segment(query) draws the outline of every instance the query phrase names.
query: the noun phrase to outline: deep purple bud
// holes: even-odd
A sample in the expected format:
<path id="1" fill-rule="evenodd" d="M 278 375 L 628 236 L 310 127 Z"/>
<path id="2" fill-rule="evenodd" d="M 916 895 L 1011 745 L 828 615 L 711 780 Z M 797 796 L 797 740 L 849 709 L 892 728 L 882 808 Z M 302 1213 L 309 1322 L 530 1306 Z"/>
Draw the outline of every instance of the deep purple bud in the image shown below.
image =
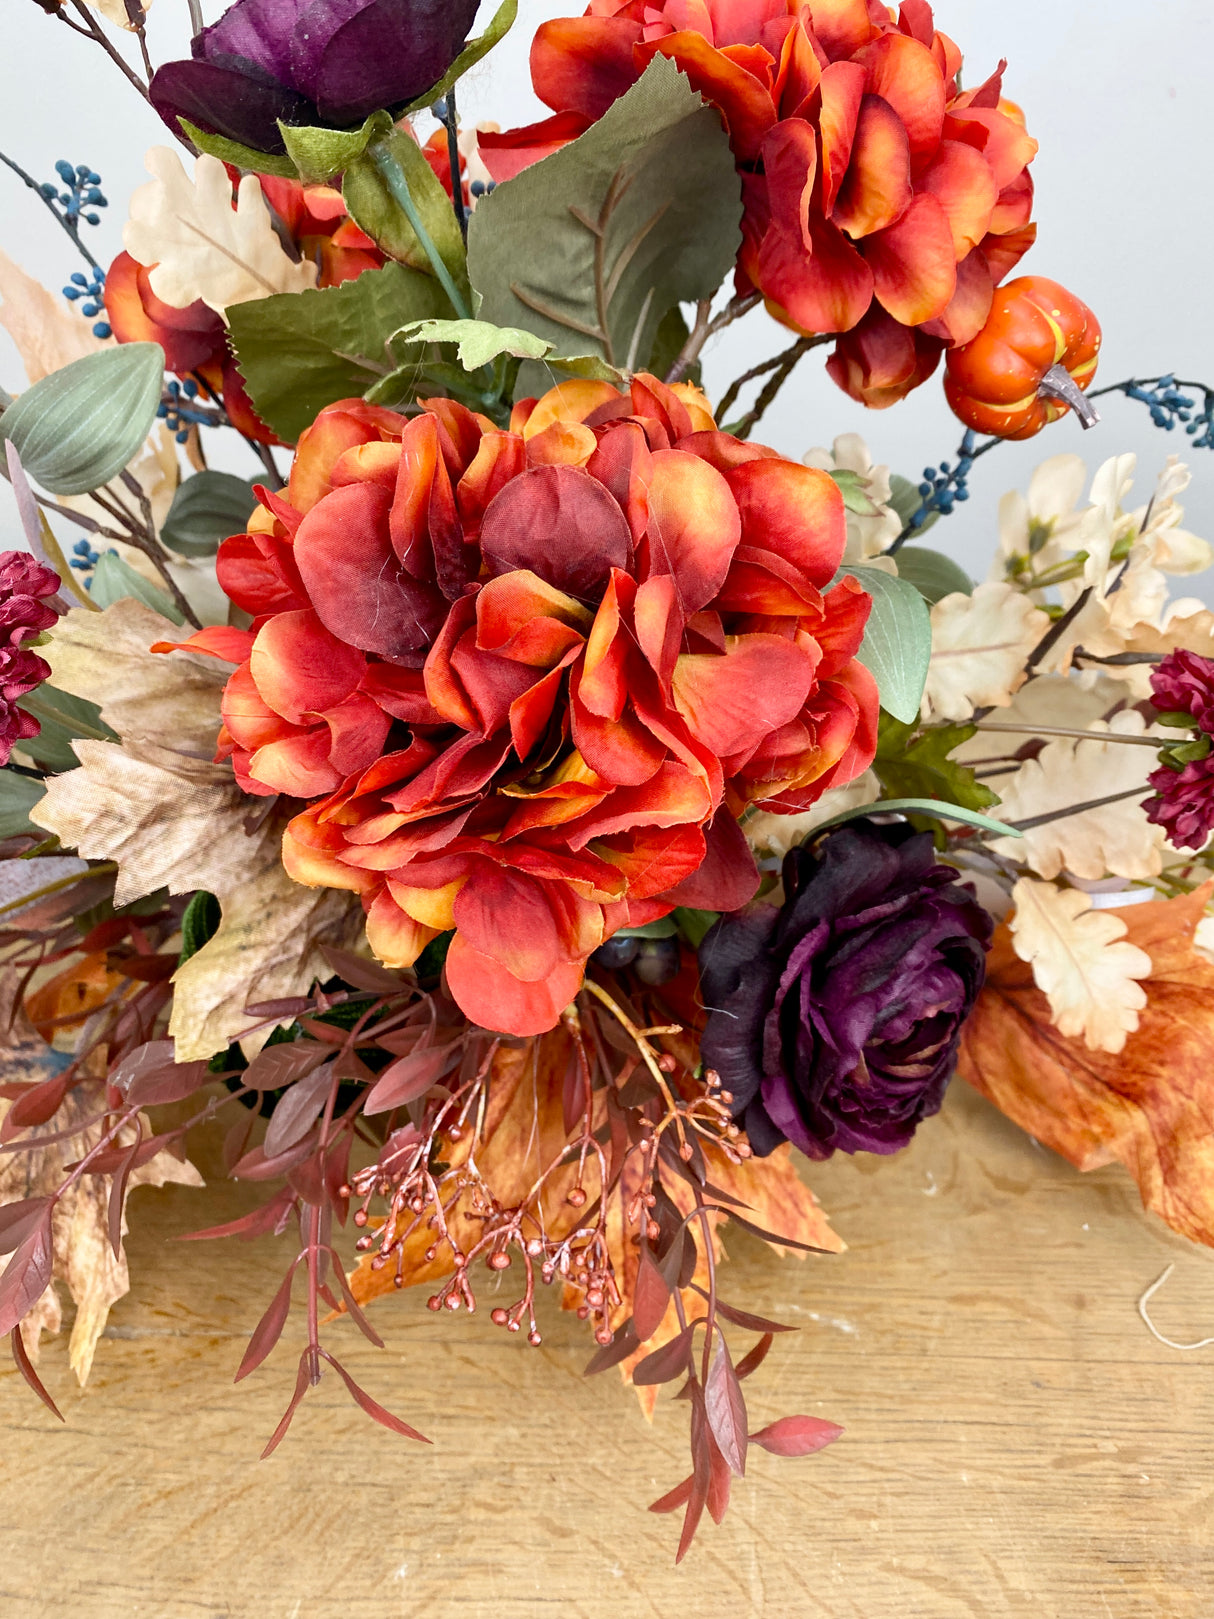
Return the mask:
<path id="1" fill-rule="evenodd" d="M 426 92 L 440 80 L 463 47 L 477 11 L 477 0 L 237 0 L 214 25 L 203 29 L 192 41 L 192 60 L 166 63 L 154 76 L 150 88 L 152 104 L 176 134 L 179 117 L 259 151 L 280 153 L 285 150 L 277 122 L 353 129 L 379 109 L 397 110 Z"/>
<path id="2" fill-rule="evenodd" d="M 705 1065 L 717 1070 L 756 1154 L 767 1155 L 786 1138 L 812 1158 L 825 1159 L 836 1150 L 892 1153 L 908 1143 L 919 1121 L 938 1110 L 952 1071 L 960 1032 L 981 988 L 993 922 L 952 868 L 936 863 L 932 837 L 908 827 L 858 820 L 788 854 L 783 869 L 785 903 L 781 908 L 759 903 L 719 921 L 700 948 L 701 991 L 710 1015 L 701 1044 Z"/>

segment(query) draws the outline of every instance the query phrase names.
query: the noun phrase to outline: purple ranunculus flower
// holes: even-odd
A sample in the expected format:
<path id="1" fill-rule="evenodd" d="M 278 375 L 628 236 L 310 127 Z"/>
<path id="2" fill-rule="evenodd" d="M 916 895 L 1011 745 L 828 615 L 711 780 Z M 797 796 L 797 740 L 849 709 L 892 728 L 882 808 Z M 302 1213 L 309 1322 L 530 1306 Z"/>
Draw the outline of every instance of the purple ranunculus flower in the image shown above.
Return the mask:
<path id="1" fill-rule="evenodd" d="M 716 923 L 700 948 L 701 989 L 709 1014 L 701 1045 L 705 1065 L 717 1070 L 755 1152 L 763 1156 L 787 1139 L 812 1158 L 824 1159 L 837 1150 L 890 1154 L 907 1144 L 920 1120 L 938 1110 L 952 1072 L 960 1030 L 983 984 L 992 921 L 951 867 L 937 864 L 931 834 L 859 819 L 789 853 L 783 867 L 785 902 L 781 908 L 759 902 Z"/>
<path id="2" fill-rule="evenodd" d="M 355 129 L 374 111 L 402 107 L 437 83 L 463 47 L 477 11 L 477 0 L 237 0 L 216 23 L 202 30 L 192 41 L 192 60 L 167 63 L 154 74 L 150 88 L 152 102 L 172 131 L 179 132 L 178 117 L 264 153 L 286 150 L 276 122 Z"/>
<path id="3" fill-rule="evenodd" d="M 1197 850 L 1204 848 L 1214 830 L 1214 753 L 1205 758 L 1189 762 L 1179 769 L 1164 764 L 1147 778 L 1156 795 L 1146 800 L 1143 806 L 1148 820 L 1164 828 L 1173 847 Z"/>

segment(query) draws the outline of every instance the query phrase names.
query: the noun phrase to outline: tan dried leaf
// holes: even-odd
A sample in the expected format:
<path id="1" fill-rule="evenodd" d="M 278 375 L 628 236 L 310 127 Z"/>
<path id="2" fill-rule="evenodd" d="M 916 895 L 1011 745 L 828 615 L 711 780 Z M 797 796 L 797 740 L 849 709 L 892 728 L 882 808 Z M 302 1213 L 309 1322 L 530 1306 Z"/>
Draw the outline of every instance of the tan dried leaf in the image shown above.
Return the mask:
<path id="1" fill-rule="evenodd" d="M 1064 1036 L 1081 1038 L 1088 1049 L 1113 1053 L 1123 1050 L 1127 1037 L 1139 1027 L 1139 1014 L 1148 1000 L 1140 981 L 1151 974 L 1151 956 L 1126 940 L 1127 924 L 1111 911 L 1092 909 L 1090 896 L 1076 889 L 1062 889 L 1031 879 L 1021 879 L 1013 888 L 1014 911 L 1009 925 L 1015 953 L 1032 967 L 1034 980 L 1049 1002 L 1054 1025 Z"/>
<path id="2" fill-rule="evenodd" d="M 0 324 L 8 331 L 20 356 L 28 381 L 32 385 L 51 373 L 106 346 L 93 333 L 89 322 L 81 318 L 77 311 L 30 276 L 0 249 Z"/>
<path id="3" fill-rule="evenodd" d="M 1024 762 L 1013 775 L 997 778 L 995 785 L 1001 797 L 1000 818 L 1014 824 L 1141 787 L 1141 798 L 1133 797 L 1078 814 L 1068 814 L 1025 832 L 1023 837 L 998 839 L 992 844 L 997 853 L 1029 866 L 1040 877 L 1051 880 L 1064 871 L 1083 880 L 1096 880 L 1111 875 L 1140 880 L 1160 873 L 1165 833 L 1147 820 L 1141 803 L 1151 792 L 1146 778 L 1157 762 L 1151 748 L 1137 744 L 1060 738 L 1047 743 L 1038 758 Z M 1090 728 L 1127 736 L 1144 737 L 1148 730 L 1141 715 L 1132 710 L 1115 714 L 1110 722 L 1093 721 Z"/>
<path id="4" fill-rule="evenodd" d="M 135 25 L 131 19 L 128 0 L 86 0 L 109 22 L 115 26 L 131 32 L 135 32 Z M 153 0 L 137 0 L 139 8 L 145 17 L 150 8 Z"/>
<path id="5" fill-rule="evenodd" d="M 923 697 L 922 718 L 960 721 L 969 718 L 977 707 L 1006 707 L 1025 679 L 1025 663 L 1050 624 L 1047 614 L 1007 583 L 990 581 L 977 586 L 972 596 L 959 592 L 946 596 L 931 609 L 932 653 Z"/>
<path id="6" fill-rule="evenodd" d="M 152 292 L 166 303 L 183 309 L 199 298 L 223 317 L 226 307 L 280 293 L 305 291 L 317 285 L 317 267 L 307 259 L 296 263 L 289 257 L 274 229 L 270 213 L 256 176 L 245 175 L 239 183 L 235 208 L 227 170 L 217 158 L 204 154 L 196 159 L 194 180 L 190 179 L 176 153 L 165 147 L 152 147 L 144 160 L 153 181 L 134 192 L 123 240 L 128 252 L 141 264 L 149 267 Z"/>

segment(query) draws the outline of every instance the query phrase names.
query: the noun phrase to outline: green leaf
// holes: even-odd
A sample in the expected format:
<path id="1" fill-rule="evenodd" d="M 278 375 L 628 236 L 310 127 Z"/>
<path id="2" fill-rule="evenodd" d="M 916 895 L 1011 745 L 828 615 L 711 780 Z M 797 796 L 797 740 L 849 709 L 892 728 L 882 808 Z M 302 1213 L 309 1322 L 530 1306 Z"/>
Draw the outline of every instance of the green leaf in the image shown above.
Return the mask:
<path id="1" fill-rule="evenodd" d="M 846 810 L 815 828 L 810 837 L 815 838 L 823 832 L 860 817 L 886 813 L 919 814 L 934 818 L 960 822 L 1005 836 L 1023 837 L 1021 832 L 1007 824 L 959 805 L 949 804 L 942 801 L 908 798 L 900 799 L 879 800 L 867 805 Z"/>
<path id="2" fill-rule="evenodd" d="M 433 277 L 391 263 L 332 288 L 278 295 L 233 306 L 228 312 L 229 335 L 256 411 L 282 439 L 295 440 L 323 408 L 339 399 L 360 395 L 397 369 L 398 359 L 389 346 L 390 335 L 408 321 L 451 314 L 448 301 Z"/>
<path id="3" fill-rule="evenodd" d="M 562 374 L 619 383 L 622 375 L 598 357 L 591 355 L 566 357 L 552 356 L 552 344 L 528 331 L 518 328 L 500 328 L 480 320 L 430 320 L 411 323 L 393 334 L 393 338 L 413 343 L 454 343 L 460 365 L 470 372 L 490 364 L 501 355 L 547 363 Z"/>
<path id="4" fill-rule="evenodd" d="M 154 422 L 163 387 L 164 353 L 159 344 L 140 342 L 106 348 L 68 364 L 32 385 L 0 417 L 0 439 L 12 439 L 28 476 L 54 495 L 80 495 L 100 488 L 127 466 L 142 446 Z"/>
<path id="5" fill-rule="evenodd" d="M 459 303 L 470 304 L 465 246 L 451 200 L 416 141 L 408 133 L 393 129 L 347 165 L 341 191 L 352 219 L 390 258 L 442 281 L 444 269 L 456 295 L 447 294 L 453 308 L 434 312 L 463 314 Z M 410 221 L 392 186 L 391 176 L 395 167 L 430 246 Z M 440 262 L 434 263 L 431 247 Z"/>
<path id="6" fill-rule="evenodd" d="M 178 625 L 184 622 L 183 616 L 171 597 L 143 577 L 115 552 L 111 551 L 101 556 L 93 572 L 90 595 L 97 607 L 106 608 L 123 598 L 135 598 Z"/>
<path id="7" fill-rule="evenodd" d="M 328 182 L 362 155 L 371 141 L 393 129 L 393 121 L 386 111 L 371 114 L 357 132 L 309 126 L 293 126 L 277 121 L 289 157 L 303 185 L 322 184 Z"/>
<path id="8" fill-rule="evenodd" d="M 459 78 L 478 62 L 505 36 L 517 18 L 518 0 L 503 0 L 484 33 L 468 43 L 445 74 L 434 86 L 403 109 L 405 114 L 427 108 L 446 94 Z"/>
<path id="9" fill-rule="evenodd" d="M 292 179 L 296 177 L 296 167 L 288 155 L 262 153 L 232 140 L 203 130 L 180 116 L 177 121 L 185 133 L 198 149 L 243 170 Z"/>
<path id="10" fill-rule="evenodd" d="M 44 831 L 29 820 L 29 812 L 45 795 L 45 783 L 21 774 L 11 768 L 1 768 L 0 773 L 0 838 L 8 838 L 28 833 L 44 836 Z"/>
<path id="11" fill-rule="evenodd" d="M 182 964 L 204 947 L 217 932 L 221 922 L 221 908 L 215 895 L 200 889 L 191 898 L 183 914 L 181 923 L 182 945 L 179 960 Z"/>
<path id="12" fill-rule="evenodd" d="M 205 469 L 186 479 L 177 489 L 168 515 L 161 529 L 161 542 L 180 555 L 198 557 L 215 555 L 220 542 L 231 535 L 244 532 L 249 516 L 257 504 L 252 485 L 243 479 L 227 473 Z"/>
<path id="13" fill-rule="evenodd" d="M 710 929 L 719 919 L 720 913 L 707 910 L 679 907 L 672 914 L 679 932 L 694 949 L 698 949 Z"/>
<path id="14" fill-rule="evenodd" d="M 877 680 L 882 706 L 901 721 L 912 722 L 918 715 L 931 654 L 931 630 L 929 612 L 919 592 L 907 581 L 870 566 L 849 565 L 838 576 L 853 575 L 874 600 L 858 658 Z"/>
<path id="15" fill-rule="evenodd" d="M 20 699 L 18 706 L 40 722 L 42 728 L 38 736 L 21 740 L 19 747 L 39 768 L 55 772 L 73 769 L 80 763 L 72 747 L 73 740 L 84 737 L 96 740 L 116 740 L 116 733 L 102 721 L 97 704 L 44 684 Z"/>
<path id="16" fill-rule="evenodd" d="M 671 61 L 657 56 L 639 81 L 580 138 L 501 185 L 479 202 L 469 224 L 468 267 L 481 300 L 477 313 L 500 326 L 525 327 L 552 342 L 555 354 L 597 353 L 620 369 L 634 370 L 651 356 L 660 323 L 675 303 L 711 297 L 733 265 L 740 238 L 740 183 L 718 111 L 704 103 Z"/>
<path id="17" fill-rule="evenodd" d="M 673 304 L 662 319 L 657 329 L 646 367 L 651 374 L 663 379 L 667 376 L 681 352 L 690 334 L 686 321 L 678 304 Z M 702 364 L 698 359 L 685 370 L 682 380 L 702 385 Z"/>
<path id="18" fill-rule="evenodd" d="M 648 939 L 661 939 L 675 937 L 678 931 L 677 925 L 672 915 L 641 925 L 619 929 L 613 937 Z"/>
<path id="19" fill-rule="evenodd" d="M 877 514 L 878 507 L 866 492 L 866 479 L 853 470 L 841 468 L 830 469 L 829 475 L 841 491 L 846 509 L 860 516 L 872 516 Z"/>
<path id="20" fill-rule="evenodd" d="M 973 725 L 956 724 L 930 727 L 915 735 L 915 726 L 883 716 L 880 723 L 878 747 L 874 767 L 884 790 L 898 796 L 929 798 L 954 803 L 972 810 L 981 810 L 999 802 L 998 796 L 986 785 L 977 781 L 969 767 L 949 756 L 976 733 Z"/>
<path id="21" fill-rule="evenodd" d="M 896 557 L 899 577 L 908 580 L 915 587 L 928 603 L 933 605 L 946 596 L 958 592 L 971 595 L 975 584 L 968 574 L 952 559 L 930 548 L 909 544 L 899 550 Z"/>
<path id="22" fill-rule="evenodd" d="M 888 504 L 899 514 L 904 531 L 915 513 L 919 510 L 923 503 L 923 498 L 919 493 L 917 484 L 897 474 L 893 474 L 890 479 L 891 495 Z M 913 531 L 916 537 L 920 537 L 939 521 L 940 513 L 934 510 L 919 527 Z"/>

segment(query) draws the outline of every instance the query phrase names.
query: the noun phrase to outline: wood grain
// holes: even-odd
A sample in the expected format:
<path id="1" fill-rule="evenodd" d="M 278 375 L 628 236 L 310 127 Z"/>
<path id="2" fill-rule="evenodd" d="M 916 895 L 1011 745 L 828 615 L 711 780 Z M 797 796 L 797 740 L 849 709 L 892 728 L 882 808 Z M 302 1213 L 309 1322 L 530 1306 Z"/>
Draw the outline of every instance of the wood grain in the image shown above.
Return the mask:
<path id="1" fill-rule="evenodd" d="M 435 1439 L 431 1449 L 389 1436 L 361 1417 L 333 1375 L 309 1395 L 286 1442 L 268 1463 L 256 1459 L 293 1386 L 296 1353 L 285 1340 L 261 1374 L 235 1388 L 229 1378 L 288 1255 L 279 1243 L 177 1245 L 169 1237 L 238 1214 L 253 1201 L 249 1188 L 138 1190 L 131 1201 L 133 1295 L 115 1308 L 86 1392 L 69 1380 L 63 1337 L 45 1344 L 41 1370 L 68 1419 L 60 1429 L 8 1368 L 0 1372 L 0 1613 L 7 1619 L 396 1619 L 396 1615 L 661 1619 L 791 1615 L 832 1619 L 1207 1619 L 1214 1602 L 1214 1349 L 1185 1355 L 1155 1342 L 1137 1316 L 1135 1300 L 1171 1259 L 1177 1269 L 1153 1304 L 1160 1330 L 1184 1341 L 1214 1332 L 1214 1256 L 1186 1244 L 1141 1210 L 1133 1184 L 1115 1167 L 1081 1178 L 958 1083 L 944 1111 L 898 1159 L 837 1159 L 808 1173 L 850 1250 L 840 1257 L 780 1261 L 743 1234 L 731 1239 L 726 1298 L 798 1322 L 749 1387 L 755 1425 L 796 1409 L 842 1421 L 846 1436 L 819 1457 L 786 1461 L 756 1453 L 723 1527 L 707 1526 L 681 1570 L 671 1566 L 678 1526 L 643 1509 L 685 1473 L 685 1409 L 663 1398 L 651 1429 L 612 1375 L 583 1381 L 589 1350 L 578 1323 L 549 1308 L 543 1347 L 532 1351 L 478 1317 L 435 1320 L 416 1294 L 375 1306 L 387 1352 L 376 1351 L 342 1321 L 327 1339 L 373 1394 Z"/>

